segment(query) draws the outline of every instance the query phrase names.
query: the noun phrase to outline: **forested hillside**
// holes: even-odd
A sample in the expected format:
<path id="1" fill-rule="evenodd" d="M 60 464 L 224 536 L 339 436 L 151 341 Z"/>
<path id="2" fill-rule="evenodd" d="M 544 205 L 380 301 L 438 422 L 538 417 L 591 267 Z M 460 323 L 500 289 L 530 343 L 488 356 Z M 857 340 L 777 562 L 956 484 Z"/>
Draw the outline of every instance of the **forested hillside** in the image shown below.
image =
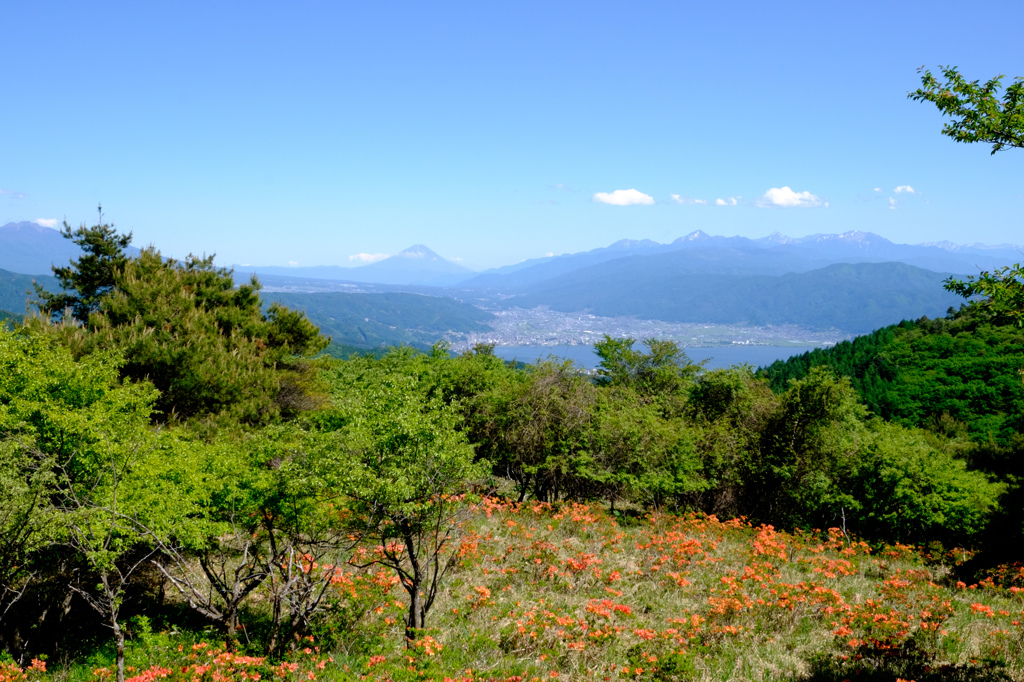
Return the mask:
<path id="1" fill-rule="evenodd" d="M 825 369 L 847 379 L 869 410 L 889 422 L 928 431 L 936 437 L 959 443 L 959 456 L 973 468 L 1006 485 L 998 513 L 994 515 L 981 543 L 989 548 L 989 560 L 1017 557 L 1017 548 L 1024 546 L 1024 335 L 1024 329 L 1015 322 L 992 315 L 988 301 L 981 300 L 945 318 L 906 321 L 836 345 L 777 362 L 759 372 L 776 392 L 786 392 L 792 384 Z"/>
<path id="2" fill-rule="evenodd" d="M 494 318 L 492 314 L 474 306 L 448 298 L 402 293 L 358 294 L 332 293 L 299 294 L 274 292 L 264 296 L 265 301 L 278 303 L 304 312 L 319 325 L 323 333 L 331 336 L 334 343 L 369 348 L 407 344 L 426 349 L 448 332 L 477 332 L 489 329 L 488 322 Z"/>
<path id="3" fill-rule="evenodd" d="M 1014 325 L 994 325 L 974 317 L 926 319 L 902 322 L 826 349 L 817 349 L 785 361 L 778 361 L 761 372 L 776 392 L 784 391 L 791 380 L 804 378 L 813 367 L 825 366 L 848 378 L 866 405 L 883 418 L 912 427 L 961 428 L 976 442 L 994 441 L 1008 445 L 1024 428 L 1024 387 L 1018 374 L 1024 367 L 1024 330 Z"/>
<path id="4" fill-rule="evenodd" d="M 33 290 L 33 282 L 38 283 L 48 290 L 55 291 L 60 289 L 56 279 L 51 275 L 28 276 L 0 269 L 0 309 L 23 315 L 27 310 L 27 305 Z"/>

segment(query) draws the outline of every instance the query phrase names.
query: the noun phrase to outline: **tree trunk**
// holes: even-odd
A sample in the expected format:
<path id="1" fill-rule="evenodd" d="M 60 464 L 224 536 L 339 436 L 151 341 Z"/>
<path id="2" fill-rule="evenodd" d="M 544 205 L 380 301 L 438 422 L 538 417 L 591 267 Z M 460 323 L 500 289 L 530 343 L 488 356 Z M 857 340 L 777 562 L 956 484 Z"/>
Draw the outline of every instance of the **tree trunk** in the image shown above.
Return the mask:
<path id="1" fill-rule="evenodd" d="M 272 624 L 267 643 L 267 651 L 273 655 L 277 655 L 278 640 L 281 631 L 282 615 L 283 611 L 281 603 L 282 599 L 279 595 L 275 595 L 273 600 L 272 617 Z"/>
<path id="2" fill-rule="evenodd" d="M 419 557 L 416 552 L 417 547 L 413 535 L 408 527 L 403 527 L 403 537 L 412 575 L 405 587 L 410 596 L 410 607 L 407 619 L 406 630 L 407 646 L 411 649 L 413 641 L 417 638 L 418 630 L 423 627 L 424 614 L 421 602 L 421 590 L 424 574 Z"/>
<path id="3" fill-rule="evenodd" d="M 125 678 L 125 638 L 124 633 L 119 624 L 116 614 L 111 614 L 111 621 L 114 635 L 116 650 L 117 682 L 124 682 Z"/>
<path id="4" fill-rule="evenodd" d="M 407 617 L 406 630 L 407 647 L 412 648 L 414 642 L 418 635 L 418 631 L 423 628 L 423 616 L 421 604 L 421 597 L 420 593 L 421 581 L 418 575 L 411 584 L 407 586 L 410 596 L 410 603 L 409 612 Z"/>
<path id="5" fill-rule="evenodd" d="M 236 648 L 235 643 L 236 643 L 238 620 L 238 604 L 233 602 L 226 604 L 226 611 L 224 621 L 226 639 L 225 644 L 228 651 L 234 652 Z"/>
<path id="6" fill-rule="evenodd" d="M 523 503 L 525 500 L 529 490 L 530 480 L 531 482 L 532 475 L 528 474 L 522 479 L 520 490 L 520 494 L 518 500 L 519 503 Z"/>

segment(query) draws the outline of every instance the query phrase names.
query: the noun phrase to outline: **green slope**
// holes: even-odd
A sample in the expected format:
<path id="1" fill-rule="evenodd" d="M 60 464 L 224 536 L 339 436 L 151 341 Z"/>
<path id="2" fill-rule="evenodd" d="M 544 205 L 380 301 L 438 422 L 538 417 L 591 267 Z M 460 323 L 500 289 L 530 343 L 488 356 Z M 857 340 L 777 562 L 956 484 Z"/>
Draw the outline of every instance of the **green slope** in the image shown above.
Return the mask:
<path id="1" fill-rule="evenodd" d="M 471 332 L 486 331 L 493 315 L 476 307 L 452 299 L 400 293 L 362 294 L 330 293 L 266 293 L 263 298 L 268 302 L 277 301 L 291 308 L 305 311 L 312 321 L 320 326 L 323 334 L 331 335 L 333 343 L 344 346 L 371 348 L 389 345 L 407 344 L 422 348 L 430 346 L 448 332 Z"/>
<path id="2" fill-rule="evenodd" d="M 923 319 L 887 327 L 827 349 L 819 349 L 776 363 L 761 371 L 776 391 L 783 391 L 790 380 L 805 377 L 811 367 L 825 365 L 848 377 L 865 402 L 876 414 L 906 426 L 920 426 L 944 431 L 959 428 L 947 418 L 962 422 L 973 441 L 1009 443 L 1024 427 L 1024 386 L 1018 371 L 1024 368 L 1024 330 L 1011 326 L 995 326 L 970 320 Z"/>
<path id="3" fill-rule="evenodd" d="M 0 269 L 0 310 L 5 310 L 17 314 L 23 314 L 28 310 L 27 303 L 31 296 L 28 292 L 33 291 L 33 281 L 37 282 L 49 290 L 54 291 L 60 290 L 57 281 L 53 276 L 39 275 L 33 276 L 16 273 Z"/>
<path id="4" fill-rule="evenodd" d="M 2 310 L 0 310 L 0 326 L 7 326 L 7 325 L 20 323 L 24 319 L 22 315 L 17 314 Z"/>

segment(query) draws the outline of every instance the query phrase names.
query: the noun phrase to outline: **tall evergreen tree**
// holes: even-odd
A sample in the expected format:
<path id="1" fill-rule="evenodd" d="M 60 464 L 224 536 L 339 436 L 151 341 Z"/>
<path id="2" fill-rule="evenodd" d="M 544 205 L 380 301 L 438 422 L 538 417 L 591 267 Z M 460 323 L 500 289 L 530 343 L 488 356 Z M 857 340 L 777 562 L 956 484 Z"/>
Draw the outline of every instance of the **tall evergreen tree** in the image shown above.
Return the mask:
<path id="1" fill-rule="evenodd" d="M 132 233 L 118 234 L 113 225 L 104 223 L 102 209 L 100 204 L 97 224 L 87 228 L 83 223 L 74 231 L 65 219 L 61 233 L 81 248 L 84 254 L 76 260 L 72 259 L 68 266 L 52 266 L 53 273 L 63 288 L 62 294 L 45 291 L 39 284 L 34 285 L 40 312 L 51 317 L 61 318 L 68 310 L 77 321 L 83 324 L 87 322 L 90 314 L 98 309 L 100 300 L 115 287 L 115 273 L 124 267 L 128 260 L 125 250 L 132 240 Z"/>

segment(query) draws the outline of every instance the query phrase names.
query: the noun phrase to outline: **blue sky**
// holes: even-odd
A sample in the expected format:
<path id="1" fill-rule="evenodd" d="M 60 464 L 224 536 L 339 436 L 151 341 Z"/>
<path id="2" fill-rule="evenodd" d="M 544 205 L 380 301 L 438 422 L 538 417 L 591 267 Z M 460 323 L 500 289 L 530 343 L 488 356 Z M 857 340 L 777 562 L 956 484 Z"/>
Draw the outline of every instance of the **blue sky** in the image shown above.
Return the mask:
<path id="1" fill-rule="evenodd" d="M 673 239 L 698 228 L 713 234 L 752 236 L 869 230 L 897 241 L 1024 242 L 1024 150 L 990 155 L 987 146 L 957 144 L 939 134 L 942 119 L 933 106 L 908 100 L 920 66 L 957 65 L 969 79 L 1024 75 L 1024 50 L 1009 28 L 1024 25 L 1024 4 L 1018 0 L 967 6 L 960 2 L 826 3 L 567 2 L 187 3 L 8 3 L 0 27 L 4 60 L 0 108 L 0 222 L 42 219 L 92 223 L 98 201 L 115 225 L 169 255 L 216 252 L 221 263 L 356 265 L 356 254 L 391 254 L 417 242 L 478 269 L 543 255 L 591 249 L 624 238 Z"/>

